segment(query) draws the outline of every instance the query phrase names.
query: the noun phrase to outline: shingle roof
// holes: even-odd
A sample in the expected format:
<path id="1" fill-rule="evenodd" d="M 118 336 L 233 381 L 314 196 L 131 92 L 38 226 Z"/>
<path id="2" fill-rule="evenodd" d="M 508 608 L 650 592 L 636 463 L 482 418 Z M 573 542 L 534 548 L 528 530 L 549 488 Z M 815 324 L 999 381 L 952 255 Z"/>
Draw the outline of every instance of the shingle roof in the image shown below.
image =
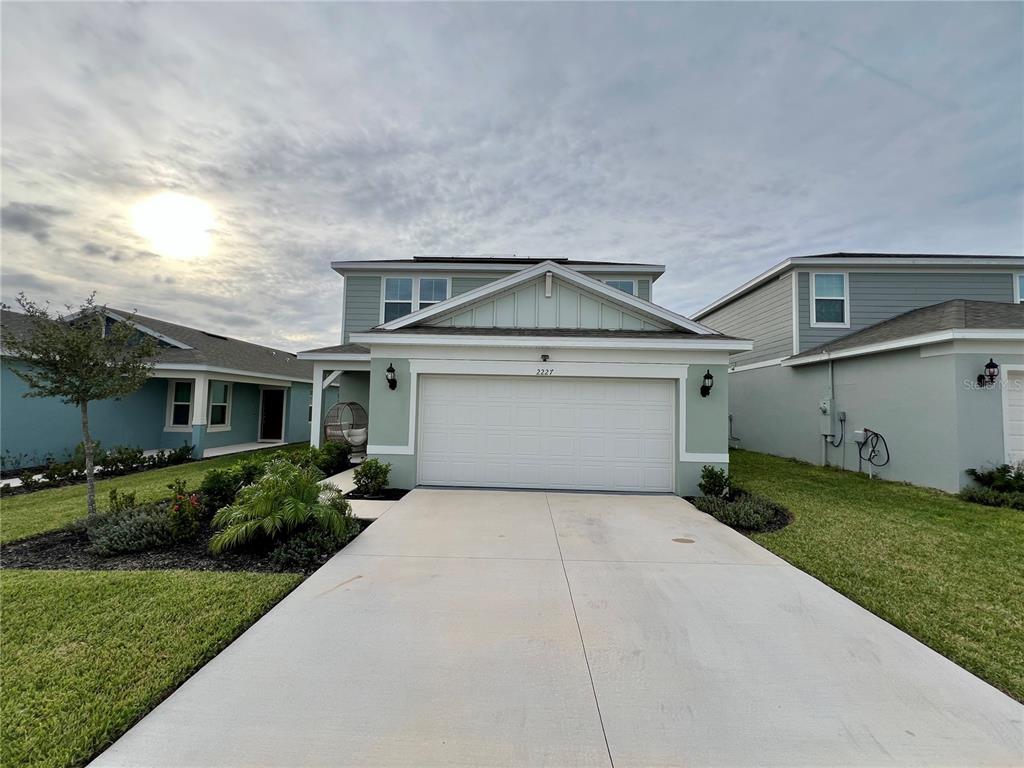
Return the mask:
<path id="1" fill-rule="evenodd" d="M 1018 304 L 957 299 L 928 306 L 905 313 L 805 351 L 787 359 L 797 360 L 822 354 L 911 337 L 945 330 L 960 329 L 1024 329 L 1024 304 Z"/>
<path id="2" fill-rule="evenodd" d="M 188 346 L 188 349 L 161 346 L 155 359 L 159 363 L 212 366 L 289 379 L 311 380 L 313 375 L 312 362 L 299 360 L 292 353 L 141 315 L 135 315 L 134 319 L 137 324 Z M 26 315 L 3 309 L 2 316 L 3 333 L 26 333 L 31 329 Z M 123 316 L 132 314 L 113 308 L 108 308 L 110 312 Z"/>
<path id="3" fill-rule="evenodd" d="M 311 354 L 316 353 L 339 354 L 350 354 L 369 355 L 369 348 L 363 345 L 348 343 L 301 351 L 297 354 Z"/>

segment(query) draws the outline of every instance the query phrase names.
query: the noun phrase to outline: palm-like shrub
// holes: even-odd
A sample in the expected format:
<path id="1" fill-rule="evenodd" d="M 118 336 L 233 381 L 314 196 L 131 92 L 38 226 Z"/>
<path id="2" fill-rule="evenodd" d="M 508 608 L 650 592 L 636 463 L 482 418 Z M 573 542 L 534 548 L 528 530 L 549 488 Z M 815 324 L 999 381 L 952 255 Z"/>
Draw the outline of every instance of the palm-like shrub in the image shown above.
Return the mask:
<path id="1" fill-rule="evenodd" d="M 340 538 L 346 535 L 348 504 L 337 490 L 324 491 L 319 484 L 324 474 L 314 467 L 296 465 L 286 459 L 276 459 L 268 464 L 263 475 L 252 484 L 241 489 L 234 503 L 221 509 L 214 515 L 213 524 L 218 530 L 210 540 L 210 549 L 216 553 L 260 542 L 275 542 L 286 538 L 298 529 L 317 527 L 332 535 Z"/>

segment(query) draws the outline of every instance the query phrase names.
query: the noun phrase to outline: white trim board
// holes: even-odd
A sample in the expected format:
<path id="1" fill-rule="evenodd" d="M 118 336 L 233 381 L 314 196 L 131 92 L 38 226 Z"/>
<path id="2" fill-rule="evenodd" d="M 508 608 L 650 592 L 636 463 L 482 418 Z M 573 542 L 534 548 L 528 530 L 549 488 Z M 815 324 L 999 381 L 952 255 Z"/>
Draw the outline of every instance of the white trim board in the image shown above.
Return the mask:
<path id="1" fill-rule="evenodd" d="M 350 335 L 357 343 L 371 345 L 388 345 L 486 347 L 568 348 L 615 349 L 642 349 L 696 351 L 702 350 L 736 352 L 750 351 L 753 347 L 753 341 L 728 339 L 694 337 L 690 339 L 655 339 L 632 337 L 617 338 L 576 336 L 512 336 L 394 333 L 365 332 Z"/>
<path id="2" fill-rule="evenodd" d="M 780 363 L 785 367 L 798 366 L 826 361 L 890 351 L 930 344 L 961 340 L 1024 341 L 1024 329 L 956 329 L 917 335 L 894 340 L 844 349 L 833 352 L 825 352 L 799 359 L 787 358 Z"/>
<path id="3" fill-rule="evenodd" d="M 190 373 L 194 372 L 198 375 L 213 374 L 225 374 L 217 377 L 223 380 L 229 380 L 244 383 L 264 383 L 279 386 L 290 387 L 294 382 L 305 383 L 312 383 L 312 379 L 273 376 L 268 374 L 260 374 L 242 370 L 205 365 L 160 363 L 156 363 L 153 367 L 153 371 L 150 375 L 154 378 L 179 378 Z"/>
<path id="4" fill-rule="evenodd" d="M 458 309 L 550 273 L 582 289 L 595 293 L 612 302 L 701 335 L 719 335 L 714 330 L 662 307 L 615 289 L 598 280 L 566 268 L 548 260 L 477 288 L 379 326 L 383 330 L 397 330 Z M 351 334 L 350 339 L 355 338 L 358 334 Z"/>
<path id="5" fill-rule="evenodd" d="M 733 366 L 729 368 L 728 373 L 735 373 L 772 367 L 779 367 L 785 358 L 776 358 L 774 359 L 742 365 Z"/>
<path id="6" fill-rule="evenodd" d="M 463 261 L 391 261 L 381 260 L 347 261 L 335 261 L 331 263 L 331 268 L 343 276 L 345 272 L 403 272 L 447 272 L 460 276 L 470 276 L 474 273 L 500 272 L 516 272 L 535 265 L 512 259 L 502 261 L 482 258 L 478 261 L 467 262 Z M 665 272 L 665 265 L 643 263 L 613 264 L 604 263 L 586 264 L 559 264 L 566 269 L 581 272 L 606 273 L 637 273 L 650 276 L 653 282 Z"/>

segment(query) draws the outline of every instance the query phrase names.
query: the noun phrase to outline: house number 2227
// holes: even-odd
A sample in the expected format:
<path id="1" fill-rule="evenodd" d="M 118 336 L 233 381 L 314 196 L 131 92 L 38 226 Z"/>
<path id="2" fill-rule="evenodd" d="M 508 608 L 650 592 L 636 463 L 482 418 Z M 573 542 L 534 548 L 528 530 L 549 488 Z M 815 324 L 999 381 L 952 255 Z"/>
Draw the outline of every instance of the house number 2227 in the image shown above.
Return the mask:
<path id="1" fill-rule="evenodd" d="M 536 376 L 548 376 L 553 375 L 555 369 L 549 368 L 538 368 L 536 372 Z"/>

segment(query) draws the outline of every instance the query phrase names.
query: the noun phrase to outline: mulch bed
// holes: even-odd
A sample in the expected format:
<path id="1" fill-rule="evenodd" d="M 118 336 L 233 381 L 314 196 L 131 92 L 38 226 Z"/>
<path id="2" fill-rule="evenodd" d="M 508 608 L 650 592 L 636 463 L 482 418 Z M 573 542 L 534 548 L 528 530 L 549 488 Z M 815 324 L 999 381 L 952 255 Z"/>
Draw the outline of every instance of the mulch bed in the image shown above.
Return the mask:
<path id="1" fill-rule="evenodd" d="M 179 543 L 171 548 L 107 557 L 100 557 L 87 552 L 88 539 L 83 531 L 64 529 L 5 544 L 0 552 L 0 568 L 52 570 L 180 570 L 274 572 L 269 551 L 248 551 L 232 552 L 214 556 L 207 547 L 211 531 L 205 528 L 196 539 Z M 360 521 L 361 531 L 370 523 Z"/>

